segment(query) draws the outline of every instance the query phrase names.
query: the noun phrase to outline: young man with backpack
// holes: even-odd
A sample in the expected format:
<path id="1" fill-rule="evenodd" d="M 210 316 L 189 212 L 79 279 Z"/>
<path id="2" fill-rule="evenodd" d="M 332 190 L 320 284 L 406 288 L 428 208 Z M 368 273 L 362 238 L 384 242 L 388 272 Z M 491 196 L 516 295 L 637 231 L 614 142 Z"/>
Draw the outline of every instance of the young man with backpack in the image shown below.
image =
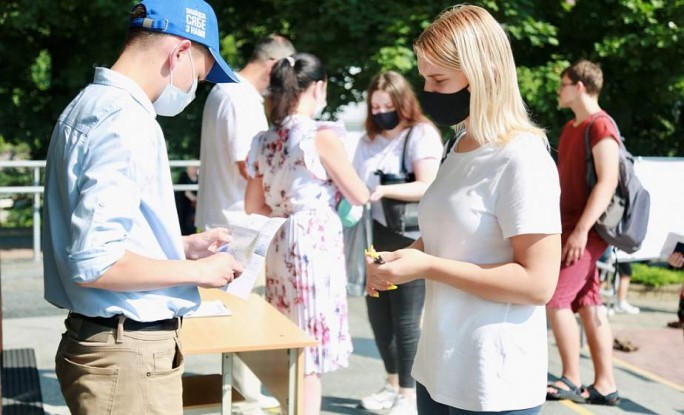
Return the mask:
<path id="1" fill-rule="evenodd" d="M 568 399 L 578 402 L 609 405 L 616 405 L 619 399 L 613 373 L 612 358 L 613 338 L 601 296 L 596 263 L 608 245 L 593 228 L 610 203 L 618 184 L 619 154 L 619 134 L 615 125 L 598 103 L 603 81 L 602 72 L 598 64 L 582 60 L 565 69 L 561 75 L 561 83 L 558 91 L 559 107 L 573 110 L 575 118 L 567 122 L 561 133 L 558 150 L 558 166 L 561 190 L 562 248 L 560 274 L 556 291 L 547 305 L 547 315 L 552 328 L 563 366 L 561 378 L 547 387 L 547 400 Z M 580 368 L 580 330 L 574 314 L 578 312 L 585 329 L 594 368 L 594 382 L 586 388 L 581 387 Z M 585 131 L 589 127 L 590 146 L 596 175 L 596 185 L 591 189 L 587 182 L 587 167 L 585 155 Z"/>

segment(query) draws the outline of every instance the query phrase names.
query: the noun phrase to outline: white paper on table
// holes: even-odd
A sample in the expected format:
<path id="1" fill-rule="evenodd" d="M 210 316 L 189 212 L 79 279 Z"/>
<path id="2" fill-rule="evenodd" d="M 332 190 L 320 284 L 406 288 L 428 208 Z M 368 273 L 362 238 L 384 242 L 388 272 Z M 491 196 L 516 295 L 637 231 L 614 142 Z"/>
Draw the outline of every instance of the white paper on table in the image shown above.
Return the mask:
<path id="1" fill-rule="evenodd" d="M 246 300 L 252 290 L 264 264 L 266 254 L 271 241 L 286 219 L 282 218 L 272 218 L 261 215 L 252 214 L 227 226 L 230 231 L 232 239 L 230 243 L 221 247 L 219 251 L 229 253 L 245 267 L 242 274 L 225 287 L 225 291 Z"/>
<path id="2" fill-rule="evenodd" d="M 667 260 L 674 251 L 677 244 L 679 242 L 684 244 L 684 235 L 678 233 L 670 232 L 666 235 L 666 239 L 662 246 L 660 256 L 662 260 Z"/>
<path id="3" fill-rule="evenodd" d="M 213 300 L 211 301 L 205 301 L 201 302 L 199 307 L 194 311 L 190 313 L 185 315 L 185 318 L 201 317 L 220 316 L 228 316 L 232 315 L 232 311 L 227 307 L 219 300 Z"/>

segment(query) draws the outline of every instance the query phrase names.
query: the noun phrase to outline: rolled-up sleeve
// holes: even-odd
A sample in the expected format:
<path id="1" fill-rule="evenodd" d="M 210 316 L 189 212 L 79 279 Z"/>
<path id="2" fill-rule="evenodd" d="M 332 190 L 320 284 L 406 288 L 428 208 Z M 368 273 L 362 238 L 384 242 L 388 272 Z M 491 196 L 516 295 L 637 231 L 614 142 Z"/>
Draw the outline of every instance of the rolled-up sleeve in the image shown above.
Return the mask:
<path id="1" fill-rule="evenodd" d="M 112 115 L 97 127 L 97 133 L 91 133 L 82 151 L 80 161 L 71 166 L 77 191 L 72 202 L 74 206 L 71 222 L 71 241 L 68 253 L 68 264 L 73 280 L 78 283 L 95 281 L 125 254 L 126 248 L 126 240 L 134 225 L 136 216 L 140 215 L 141 195 L 146 182 L 145 161 L 136 159 L 136 154 L 150 154 L 139 149 L 157 132 L 148 130 L 151 126 L 149 122 L 117 122 L 116 118 L 124 115 L 118 113 Z"/>

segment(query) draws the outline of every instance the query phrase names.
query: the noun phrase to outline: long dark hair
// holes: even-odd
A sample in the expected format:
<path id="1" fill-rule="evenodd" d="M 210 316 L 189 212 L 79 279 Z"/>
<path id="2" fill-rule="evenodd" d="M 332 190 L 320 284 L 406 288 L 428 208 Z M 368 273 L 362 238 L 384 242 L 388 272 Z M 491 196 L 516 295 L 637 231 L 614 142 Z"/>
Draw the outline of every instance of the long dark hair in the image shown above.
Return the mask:
<path id="1" fill-rule="evenodd" d="M 324 66 L 316 56 L 306 53 L 298 53 L 280 60 L 273 66 L 270 76 L 270 82 L 267 106 L 270 120 L 276 127 L 280 127 L 285 118 L 293 113 L 298 104 L 301 93 L 307 89 L 312 83 L 320 81 L 327 81 L 327 75 Z"/>

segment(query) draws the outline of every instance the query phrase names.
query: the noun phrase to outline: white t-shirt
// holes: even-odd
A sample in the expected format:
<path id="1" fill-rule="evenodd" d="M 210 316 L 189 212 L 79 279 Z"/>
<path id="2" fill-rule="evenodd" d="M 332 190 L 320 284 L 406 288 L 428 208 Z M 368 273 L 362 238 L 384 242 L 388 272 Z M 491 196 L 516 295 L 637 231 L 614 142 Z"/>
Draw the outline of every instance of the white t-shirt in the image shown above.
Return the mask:
<path id="1" fill-rule="evenodd" d="M 425 386 L 435 401 L 457 408 L 473 411 L 497 411 L 521 409 L 538 406 L 544 402 L 547 379 L 547 329 L 544 306 L 538 306 L 490 302 L 445 284 L 427 280 L 424 324 L 412 373 L 415 379 Z M 450 152 L 441 167 L 435 180 L 426 192 L 419 206 L 419 223 L 426 253 L 439 257 L 479 264 L 511 262 L 513 254 L 510 237 L 523 234 L 561 234 L 559 201 L 560 193 L 557 169 L 542 140 L 530 134 L 520 134 L 505 146 L 486 145 L 465 153 Z"/>
<path id="2" fill-rule="evenodd" d="M 373 189 L 379 185 L 379 176 L 374 173 L 378 170 L 382 170 L 385 174 L 397 174 L 401 172 L 401 163 L 404 145 L 409 129 L 407 128 L 394 138 L 388 138 L 378 135 L 372 140 L 365 134 L 361 137 L 357 146 L 353 161 L 353 165 L 360 177 L 369 188 Z M 412 173 L 414 163 L 420 160 L 432 158 L 437 160 L 441 158 L 443 148 L 440 134 L 432 124 L 425 122 L 414 125 L 406 150 L 405 168 Z M 386 226 L 386 222 L 381 201 L 371 202 L 371 217 Z"/>
<path id="3" fill-rule="evenodd" d="M 199 179 L 195 224 L 198 228 L 207 228 L 212 226 L 229 224 L 231 217 L 244 215 L 244 203 L 246 180 L 240 175 L 236 162 L 245 160 L 253 138 L 257 133 L 269 129 L 264 110 L 263 98 L 256 88 L 241 76 L 240 82 L 217 84 L 213 87 L 206 101 L 203 113 L 201 137 Z"/>

